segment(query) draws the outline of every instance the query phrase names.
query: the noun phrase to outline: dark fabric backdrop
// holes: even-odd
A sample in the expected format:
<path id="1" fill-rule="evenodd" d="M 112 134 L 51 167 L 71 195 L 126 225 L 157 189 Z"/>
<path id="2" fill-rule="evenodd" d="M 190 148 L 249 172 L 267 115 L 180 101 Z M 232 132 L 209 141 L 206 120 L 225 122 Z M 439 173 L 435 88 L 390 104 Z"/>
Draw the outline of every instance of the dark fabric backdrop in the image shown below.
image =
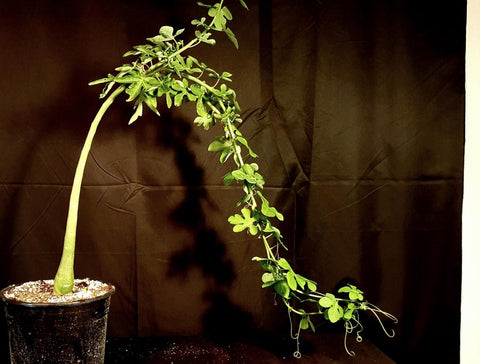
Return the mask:
<path id="1" fill-rule="evenodd" d="M 241 43 L 239 52 L 220 34 L 216 48 L 203 47 L 194 54 L 215 69 L 231 71 L 245 121 L 241 129 L 260 158 L 258 162 L 267 182 L 265 193 L 287 219 L 281 226 L 290 249 L 286 256 L 295 264 L 297 271 L 316 280 L 323 291 L 332 290 L 341 279 L 353 279 L 366 293 L 366 298 L 399 317 L 396 338 L 387 340 L 373 322 L 366 336 L 398 362 L 458 362 L 459 343 L 461 250 L 461 210 L 464 128 L 464 72 L 465 2 L 394 0 L 328 0 L 322 1 L 250 0 L 248 13 L 235 2 L 229 5 L 235 18 L 231 25 Z M 260 289 L 261 270 L 250 258 L 263 253 L 259 242 L 243 234 L 234 234 L 226 221 L 242 194 L 238 186 L 224 188 L 221 177 L 228 171 L 205 147 L 221 130 L 203 131 L 193 126 L 194 109 L 188 105 L 172 112 L 163 107 L 160 119 L 149 113 L 130 127 L 126 126 L 132 106 L 120 103 L 110 109 L 93 144 L 82 191 L 75 275 L 111 281 L 118 288 L 111 307 L 109 333 L 113 336 L 140 336 L 250 333 L 252 328 L 286 335 L 286 311 L 274 304 L 271 292 Z M 121 55 L 166 24 L 187 29 L 186 38 L 192 35 L 191 19 L 200 15 L 194 1 L 3 1 L 0 7 L 0 158 L 0 284 L 53 278 L 61 249 L 70 186 L 82 141 L 99 104 L 99 87 L 87 87 L 88 82 L 106 75 L 123 62 Z"/>

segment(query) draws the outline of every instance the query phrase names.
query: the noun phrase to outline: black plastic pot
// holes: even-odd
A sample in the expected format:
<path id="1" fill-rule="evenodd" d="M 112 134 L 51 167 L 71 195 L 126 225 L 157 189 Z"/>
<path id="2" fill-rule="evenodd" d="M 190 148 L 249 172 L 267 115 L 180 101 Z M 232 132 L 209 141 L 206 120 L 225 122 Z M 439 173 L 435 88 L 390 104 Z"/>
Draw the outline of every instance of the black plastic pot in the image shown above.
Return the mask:
<path id="1" fill-rule="evenodd" d="M 42 304 L 22 303 L 5 297 L 4 293 L 8 287 L 0 292 L 0 296 L 4 302 L 9 338 L 11 364 L 46 363 L 50 364 L 61 363 L 90 363 L 95 364 L 104 362 L 107 319 L 111 297 L 115 290 L 112 285 L 112 290 L 108 293 L 93 299 L 68 303 L 56 303 Z"/>

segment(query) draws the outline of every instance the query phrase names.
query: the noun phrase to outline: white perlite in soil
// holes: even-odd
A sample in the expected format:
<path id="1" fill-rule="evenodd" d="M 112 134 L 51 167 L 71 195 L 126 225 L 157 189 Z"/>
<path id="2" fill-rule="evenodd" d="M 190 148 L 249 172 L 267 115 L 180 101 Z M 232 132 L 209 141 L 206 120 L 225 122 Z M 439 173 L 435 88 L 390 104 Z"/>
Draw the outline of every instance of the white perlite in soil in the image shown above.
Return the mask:
<path id="1" fill-rule="evenodd" d="M 13 285 L 7 289 L 4 293 L 5 298 L 20 302 L 29 303 L 63 303 L 81 301 L 94 298 L 102 295 L 112 290 L 114 288 L 110 285 L 99 281 L 87 279 L 75 279 L 74 286 L 72 292 L 64 295 L 59 295 L 54 292 L 53 287 L 53 280 L 44 280 L 32 281 L 17 285 Z"/>

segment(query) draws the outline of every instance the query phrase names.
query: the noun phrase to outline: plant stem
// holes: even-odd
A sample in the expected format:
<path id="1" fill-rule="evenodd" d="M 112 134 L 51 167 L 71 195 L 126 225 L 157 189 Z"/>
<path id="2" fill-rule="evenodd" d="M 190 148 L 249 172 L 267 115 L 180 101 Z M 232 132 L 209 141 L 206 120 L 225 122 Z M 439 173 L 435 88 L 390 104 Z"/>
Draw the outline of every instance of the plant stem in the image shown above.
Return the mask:
<path id="1" fill-rule="evenodd" d="M 215 94 L 215 88 L 209 85 L 203 81 L 198 78 L 194 76 L 190 75 L 186 74 L 188 75 L 185 75 L 185 78 L 194 82 L 201 86 L 205 87 L 206 89 L 214 94 Z M 220 113 L 219 111 L 218 113 Z"/>
<path id="2" fill-rule="evenodd" d="M 66 294 L 72 291 L 74 283 L 74 260 L 76 232 L 78 217 L 78 210 L 80 193 L 86 162 L 96 130 L 103 116 L 116 97 L 125 90 L 125 86 L 121 86 L 114 90 L 110 95 L 102 104 L 91 124 L 89 131 L 82 149 L 76 170 L 70 196 L 69 208 L 68 212 L 62 257 L 54 280 L 54 289 L 57 294 Z"/>

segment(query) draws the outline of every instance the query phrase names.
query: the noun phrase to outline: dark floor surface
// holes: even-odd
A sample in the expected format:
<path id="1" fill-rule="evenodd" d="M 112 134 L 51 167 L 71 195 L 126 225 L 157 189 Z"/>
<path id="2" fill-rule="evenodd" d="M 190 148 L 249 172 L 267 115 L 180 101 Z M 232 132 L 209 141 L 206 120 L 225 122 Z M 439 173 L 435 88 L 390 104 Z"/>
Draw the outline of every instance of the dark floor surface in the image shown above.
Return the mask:
<path id="1" fill-rule="evenodd" d="M 267 342 L 257 343 L 238 341 L 228 344 L 218 344 L 204 338 L 196 337 L 171 337 L 135 339 L 129 338 L 111 338 L 107 340 L 105 364 L 128 363 L 140 363 L 144 364 L 165 363 L 171 364 L 184 363 L 204 363 L 211 364 L 236 363 L 240 364 L 257 363 L 267 364 L 282 363 L 320 363 L 391 364 L 395 362 L 366 340 L 360 343 L 354 341 L 349 343 L 349 349 L 355 352 L 355 357 L 349 356 L 343 347 L 343 335 L 335 334 L 323 334 L 302 339 L 302 355 L 300 359 L 296 359 L 292 355 L 295 350 L 295 341 L 271 344 Z"/>

